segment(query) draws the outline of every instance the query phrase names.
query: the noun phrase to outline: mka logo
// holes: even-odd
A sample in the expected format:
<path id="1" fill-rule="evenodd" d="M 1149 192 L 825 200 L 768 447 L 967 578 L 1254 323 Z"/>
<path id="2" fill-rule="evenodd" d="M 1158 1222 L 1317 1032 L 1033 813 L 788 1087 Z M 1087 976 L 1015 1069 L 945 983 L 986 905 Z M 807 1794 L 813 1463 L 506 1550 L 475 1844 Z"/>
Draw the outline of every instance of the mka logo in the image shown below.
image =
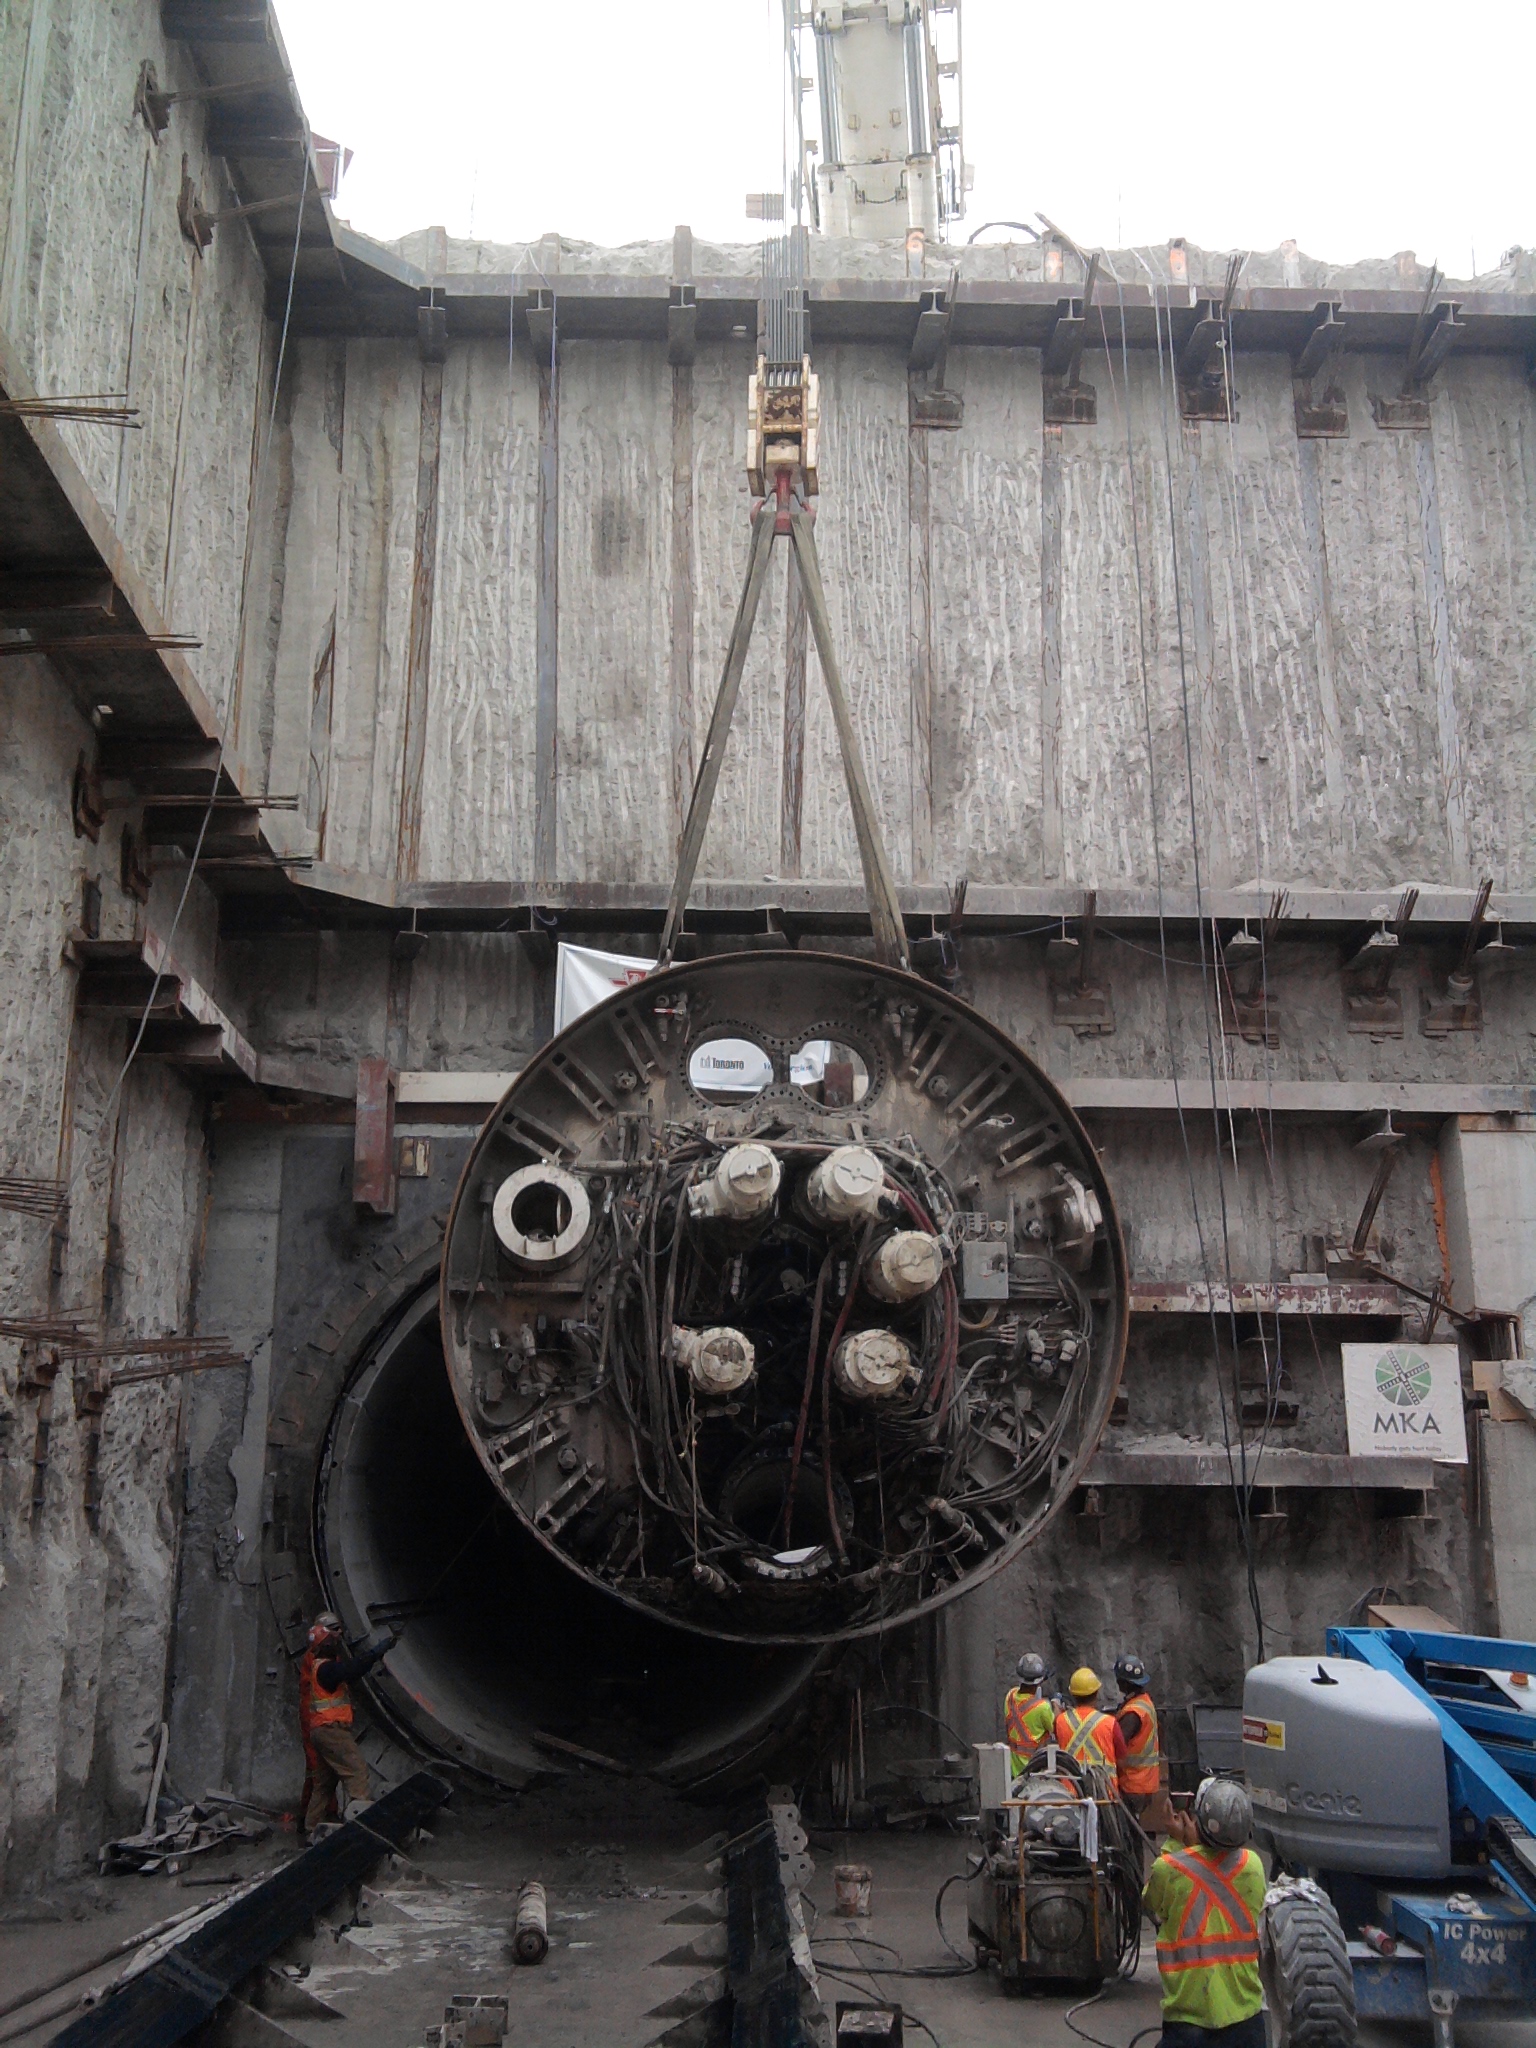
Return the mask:
<path id="1" fill-rule="evenodd" d="M 1376 1363 L 1374 1377 L 1378 1393 L 1387 1401 L 1400 1409 L 1416 1409 L 1427 1400 L 1432 1390 L 1433 1376 L 1429 1361 L 1417 1351 L 1393 1348 L 1384 1352 Z"/>
<path id="2" fill-rule="evenodd" d="M 1440 1438 L 1443 1434 L 1433 1410 L 1425 1407 L 1433 1388 L 1433 1377 L 1429 1361 L 1417 1351 L 1394 1348 L 1383 1353 L 1375 1365 L 1374 1376 L 1378 1396 L 1388 1405 L 1378 1410 L 1373 1420 L 1373 1433 L 1378 1436 Z"/>
<path id="3" fill-rule="evenodd" d="M 1395 1346 L 1382 1347 L 1351 1344 L 1342 1347 L 1349 1443 L 1352 1454 L 1415 1454 L 1441 1462 L 1466 1462 L 1461 1363 L 1457 1345 Z"/>

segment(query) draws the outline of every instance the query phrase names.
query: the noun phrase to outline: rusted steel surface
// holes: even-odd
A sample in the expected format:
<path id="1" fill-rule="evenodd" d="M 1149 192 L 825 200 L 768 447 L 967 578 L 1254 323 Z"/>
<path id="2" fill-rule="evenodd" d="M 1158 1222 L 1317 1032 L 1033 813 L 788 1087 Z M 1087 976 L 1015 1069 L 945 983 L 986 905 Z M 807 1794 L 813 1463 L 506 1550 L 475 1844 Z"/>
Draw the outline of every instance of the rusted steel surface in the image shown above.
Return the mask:
<path id="1" fill-rule="evenodd" d="M 1132 1283 L 1130 1299 L 1131 1314 L 1191 1315 L 1247 1313 L 1322 1317 L 1399 1316 L 1404 1308 L 1397 1288 L 1376 1282 L 1319 1282 L 1235 1283 L 1230 1290 L 1225 1284 L 1193 1281 Z"/>
<path id="2" fill-rule="evenodd" d="M 387 1059 L 375 1056 L 362 1059 L 358 1065 L 353 1194 L 356 1207 L 379 1216 L 393 1215 L 396 1203 L 396 1186 L 394 1137 L 396 1074 Z"/>

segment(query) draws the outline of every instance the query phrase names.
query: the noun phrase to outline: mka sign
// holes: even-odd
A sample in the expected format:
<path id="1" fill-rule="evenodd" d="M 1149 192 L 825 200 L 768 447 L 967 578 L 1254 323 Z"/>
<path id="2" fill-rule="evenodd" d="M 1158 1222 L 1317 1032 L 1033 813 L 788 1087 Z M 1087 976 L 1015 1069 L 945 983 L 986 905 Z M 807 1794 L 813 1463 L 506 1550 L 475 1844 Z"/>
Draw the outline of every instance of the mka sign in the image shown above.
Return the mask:
<path id="1" fill-rule="evenodd" d="M 1466 1464 L 1467 1454 L 1459 1350 L 1454 1344 L 1413 1345 L 1406 1342 L 1388 1346 L 1356 1343 L 1342 1345 L 1349 1446 L 1352 1455 L 1412 1455 L 1449 1463 Z"/>

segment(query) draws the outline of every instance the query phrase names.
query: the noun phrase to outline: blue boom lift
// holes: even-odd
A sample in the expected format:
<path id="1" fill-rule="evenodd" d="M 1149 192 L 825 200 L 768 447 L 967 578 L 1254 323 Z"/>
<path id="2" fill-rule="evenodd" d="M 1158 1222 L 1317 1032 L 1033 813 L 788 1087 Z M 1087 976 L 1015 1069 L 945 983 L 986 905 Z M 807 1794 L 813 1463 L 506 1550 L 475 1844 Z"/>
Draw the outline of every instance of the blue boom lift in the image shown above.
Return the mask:
<path id="1" fill-rule="evenodd" d="M 1263 1921 L 1262 1953 L 1268 2000 L 1282 2048 L 1341 2048 L 1354 2036 L 1356 2017 L 1430 2020 L 1438 2048 L 1452 2048 L 1456 2019 L 1515 2018 L 1536 2014 L 1536 1644 L 1398 1628 L 1329 1630 L 1325 1657 L 1274 1659 L 1248 1672 L 1244 1696 L 1244 1755 L 1259 1837 L 1280 1866 Z"/>

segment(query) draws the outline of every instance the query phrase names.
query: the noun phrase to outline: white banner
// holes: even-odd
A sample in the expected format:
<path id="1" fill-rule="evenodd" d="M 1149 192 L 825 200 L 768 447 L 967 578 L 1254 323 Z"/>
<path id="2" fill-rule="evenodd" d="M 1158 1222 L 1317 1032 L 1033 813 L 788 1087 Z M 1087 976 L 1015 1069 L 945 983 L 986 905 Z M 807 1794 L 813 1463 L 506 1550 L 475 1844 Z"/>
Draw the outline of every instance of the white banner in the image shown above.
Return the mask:
<path id="1" fill-rule="evenodd" d="M 656 961 L 633 956 L 616 954 L 560 942 L 558 946 L 554 1022 L 555 1033 L 559 1034 L 584 1013 L 622 988 L 644 979 L 656 967 Z"/>
<path id="2" fill-rule="evenodd" d="M 1345 1344 L 1341 1347 L 1350 1453 L 1359 1456 L 1419 1456 L 1450 1464 L 1468 1463 L 1459 1350 L 1455 1344 Z"/>

